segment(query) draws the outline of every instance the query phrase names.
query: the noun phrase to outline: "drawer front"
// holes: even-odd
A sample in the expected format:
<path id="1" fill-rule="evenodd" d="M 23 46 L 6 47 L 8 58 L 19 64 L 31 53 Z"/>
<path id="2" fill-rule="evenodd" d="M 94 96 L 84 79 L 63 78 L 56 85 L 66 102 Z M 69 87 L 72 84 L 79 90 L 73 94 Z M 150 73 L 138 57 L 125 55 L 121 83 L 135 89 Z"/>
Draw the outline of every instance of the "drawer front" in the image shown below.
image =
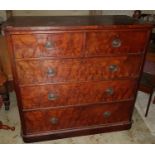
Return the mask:
<path id="1" fill-rule="evenodd" d="M 102 31 L 100 32 L 90 32 L 86 34 L 86 46 L 87 56 L 105 55 L 118 54 L 137 53 L 139 53 L 144 52 L 144 48 L 146 43 L 147 33 L 147 31 Z"/>
<path id="2" fill-rule="evenodd" d="M 28 58 L 47 57 L 80 57 L 83 46 L 83 33 L 56 33 L 54 34 L 40 34 L 12 35 L 13 45 L 14 50 L 15 58 Z"/>
<path id="3" fill-rule="evenodd" d="M 30 84 L 46 83 L 65 82 L 89 81 L 100 80 L 105 80 L 119 78 L 125 78 L 127 77 L 134 78 L 139 76 L 140 67 L 142 61 L 141 56 L 121 56 L 123 57 L 119 57 L 97 58 L 80 59 L 76 59 L 50 60 L 46 60 L 24 61 L 17 61 L 16 63 L 19 82 L 21 85 Z"/>
<path id="4" fill-rule="evenodd" d="M 126 122 L 130 120 L 130 117 L 133 106 L 134 105 L 128 102 L 124 102 L 126 103 L 119 103 L 115 104 L 111 103 L 112 104 L 98 105 L 84 106 L 73 108 L 64 108 L 54 109 L 50 110 L 50 109 L 46 110 L 36 111 L 24 112 L 24 116 L 26 129 L 26 133 L 28 134 L 46 132 L 50 131 L 67 129 L 72 128 L 78 128 L 104 124 L 108 125 L 109 123 L 113 123 Z"/>
<path id="5" fill-rule="evenodd" d="M 118 101 L 133 99 L 136 89 L 136 84 L 137 84 L 136 80 L 119 80 L 115 81 L 111 81 L 93 82 L 78 83 L 66 84 L 57 84 L 41 86 L 20 87 L 21 92 L 23 108 L 26 109 L 44 108 L 46 107 L 74 105 L 100 103 Z"/>

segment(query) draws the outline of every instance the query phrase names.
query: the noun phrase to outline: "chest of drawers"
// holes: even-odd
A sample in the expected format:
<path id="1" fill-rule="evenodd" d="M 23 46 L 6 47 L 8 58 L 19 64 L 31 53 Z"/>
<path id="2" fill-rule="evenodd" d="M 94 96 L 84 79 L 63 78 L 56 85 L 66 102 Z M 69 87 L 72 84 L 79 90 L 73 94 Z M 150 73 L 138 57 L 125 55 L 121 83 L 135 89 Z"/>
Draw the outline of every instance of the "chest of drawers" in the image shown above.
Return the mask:
<path id="1" fill-rule="evenodd" d="M 29 142 L 50 139 L 54 139 L 74 136 L 91 134 L 129 129 L 132 123 L 132 116 L 139 80 L 143 66 L 147 46 L 151 30 L 151 25 L 137 22 L 126 16 L 81 16 L 71 17 L 67 16 L 65 17 L 15 17 L 9 20 L 5 23 L 4 28 L 10 54 L 15 87 L 22 126 L 22 135 L 25 142 Z"/>

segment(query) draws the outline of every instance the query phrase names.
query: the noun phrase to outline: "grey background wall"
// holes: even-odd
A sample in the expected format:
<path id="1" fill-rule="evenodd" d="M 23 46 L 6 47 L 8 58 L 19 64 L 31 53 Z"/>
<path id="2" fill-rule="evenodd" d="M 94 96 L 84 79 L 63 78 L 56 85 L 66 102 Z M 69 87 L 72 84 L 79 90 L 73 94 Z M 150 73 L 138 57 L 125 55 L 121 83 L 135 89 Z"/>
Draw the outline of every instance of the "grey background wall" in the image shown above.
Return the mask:
<path id="1" fill-rule="evenodd" d="M 0 10 L 0 19 L 5 20 L 6 20 L 6 11 L 4 10 Z M 0 22 L 1 22 L 1 21 L 0 20 Z"/>
<path id="2" fill-rule="evenodd" d="M 54 16 L 65 15 L 63 16 L 70 15 L 87 15 L 91 14 L 91 11 L 87 10 L 13 10 L 12 12 L 13 16 Z M 132 16 L 132 15 L 134 11 L 132 10 L 99 10 L 98 12 L 103 15 L 127 15 Z M 4 10 L 0 10 L 0 17 L 2 17 L 5 22 L 7 16 L 6 15 L 6 11 Z M 142 10 L 143 13 L 146 13 L 155 14 L 155 10 Z"/>
<path id="3" fill-rule="evenodd" d="M 20 11 L 21 10 L 17 11 L 15 10 L 14 12 L 13 10 L 13 15 L 15 16 L 30 15 L 28 16 L 35 15 L 43 15 L 41 16 L 46 15 L 89 15 L 90 11 L 88 10 L 42 10 L 36 11 L 32 10 L 28 11 L 29 10 L 25 11 L 24 10 Z M 103 10 L 99 12 L 103 15 L 127 15 L 132 16 L 132 15 L 134 11 L 135 10 Z M 143 13 L 155 13 L 155 10 L 142 10 Z"/>
<path id="4" fill-rule="evenodd" d="M 68 15 L 89 15 L 89 10 L 21 10 L 23 11 L 17 10 L 19 11 L 13 11 L 13 15 L 16 16 L 26 16 L 24 15 L 29 16 L 54 16 L 65 15 L 63 16 Z"/>

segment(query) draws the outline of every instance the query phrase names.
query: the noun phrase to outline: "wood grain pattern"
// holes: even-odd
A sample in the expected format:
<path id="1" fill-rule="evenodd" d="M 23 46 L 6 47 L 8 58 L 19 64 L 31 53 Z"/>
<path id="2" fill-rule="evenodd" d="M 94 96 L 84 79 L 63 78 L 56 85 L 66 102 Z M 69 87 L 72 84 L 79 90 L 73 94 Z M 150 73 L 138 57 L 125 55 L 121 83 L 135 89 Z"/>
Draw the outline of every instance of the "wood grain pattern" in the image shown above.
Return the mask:
<path id="1" fill-rule="evenodd" d="M 112 57 L 100 58 L 78 59 L 72 59 L 50 60 L 44 60 L 22 61 L 18 61 L 16 62 L 17 70 L 18 74 L 19 84 L 23 85 L 32 84 L 46 83 L 65 82 L 72 82 L 85 81 L 100 80 L 104 80 L 122 78 L 134 78 L 139 76 L 140 67 L 142 62 L 141 56 L 137 55 L 138 56 L 134 55 L 135 56 L 128 56 Z M 110 65 L 116 65 L 117 67 L 117 71 L 113 71 L 115 72 L 109 70 Z M 55 71 L 55 75 L 53 76 L 49 76 L 48 74 L 48 70 L 51 69 Z"/>
<path id="2" fill-rule="evenodd" d="M 147 30 L 146 29 L 150 30 L 153 26 L 152 24 L 136 20 L 128 16 L 122 15 L 104 15 L 99 16 L 33 16 L 35 17 L 25 16 L 13 17 L 8 20 L 4 25 L 4 27 L 5 31 L 9 31 L 10 34 L 32 33 L 34 33 L 37 31 L 46 31 L 53 30 L 51 31 L 59 30 L 63 30 L 67 31 L 74 30 L 97 30 L 102 29 L 100 30 L 111 29 L 119 29 L 121 30 L 129 28 L 130 29 L 138 29 L 136 30 L 143 29 Z"/>
<path id="3" fill-rule="evenodd" d="M 144 52 L 144 49 L 146 44 L 145 39 L 147 36 L 147 31 L 134 31 L 128 30 L 126 31 L 108 31 L 92 32 L 86 33 L 86 39 L 87 37 L 86 46 L 87 56 L 105 55 L 118 54 L 136 53 L 140 53 Z M 113 47 L 112 44 L 113 40 L 116 40 L 114 39 L 119 39 L 121 43 L 120 47 Z"/>
<path id="4" fill-rule="evenodd" d="M 15 56 L 17 58 L 30 58 L 49 57 L 80 57 L 82 53 L 83 41 L 83 33 L 69 33 L 63 32 L 65 33 L 46 34 L 33 34 L 17 35 L 12 35 L 13 45 Z M 51 47 L 46 47 L 47 42 L 51 44 Z"/>
<path id="5" fill-rule="evenodd" d="M 134 97 L 136 84 L 136 80 L 117 80 L 113 81 L 92 82 L 81 83 L 67 84 L 58 84 L 39 86 L 24 87 L 20 88 L 21 92 L 22 99 L 23 109 L 28 109 L 52 107 L 72 105 L 87 104 L 92 104 L 96 103 L 117 101 L 133 99 Z M 51 98 L 51 100 L 48 98 L 50 94 L 52 94 L 57 97 L 56 98 L 52 100 Z M 110 88 L 114 89 L 113 90 L 113 94 L 108 94 L 107 89 L 109 89 Z"/>
<path id="6" fill-rule="evenodd" d="M 132 108 L 132 103 L 128 102 L 124 102 L 126 103 L 109 104 L 103 105 L 99 105 L 83 106 L 75 108 L 63 108 L 52 110 L 48 109 L 48 110 L 35 111 L 29 112 L 24 112 L 24 117 L 26 125 L 26 133 L 28 134 L 45 132 L 52 131 L 67 129 L 72 128 L 79 128 L 91 126 L 95 125 L 108 124 L 112 123 L 125 122 L 130 120 L 130 115 Z M 52 124 L 51 121 L 52 118 L 57 118 L 58 120 L 57 124 Z M 108 117 L 104 117 L 104 112 L 110 112 L 110 116 Z"/>
<path id="7" fill-rule="evenodd" d="M 147 31 L 133 31 L 129 30 L 127 31 L 106 31 L 88 32 L 86 33 L 86 37 L 84 37 L 84 33 L 74 33 L 65 33 L 46 34 L 12 35 L 12 37 L 14 48 L 15 57 L 20 59 L 29 58 L 51 57 L 70 58 L 86 56 L 112 55 L 122 54 L 135 53 L 140 53 L 144 52 L 145 43 L 145 39 L 147 36 Z M 119 38 L 121 42 L 121 46 L 119 47 L 114 47 L 112 46 L 112 42 L 114 39 L 118 39 Z M 50 48 L 46 48 L 47 41 L 51 43 L 51 47 Z M 135 41 L 139 39 L 138 43 Z M 84 40 L 86 43 L 86 45 L 84 45 Z M 83 39 L 86 38 L 86 40 Z"/>
<path id="8" fill-rule="evenodd" d="M 11 61 L 15 87 L 22 126 L 23 139 L 27 142 L 49 139 L 55 139 L 78 135 L 82 135 L 105 132 L 129 129 L 132 123 L 132 115 L 139 81 L 142 71 L 152 26 L 151 24 L 141 23 L 129 17 L 123 16 L 101 16 L 85 17 L 78 16 L 76 17 L 14 17 L 4 24 L 4 28 L 8 44 Z"/>
<path id="9" fill-rule="evenodd" d="M 1 67 L 3 70 L 3 71 L 7 77 L 8 80 L 12 80 L 13 79 L 12 74 L 11 68 L 10 59 L 8 52 L 6 41 L 4 36 L 0 35 L 0 63 Z"/>
<path id="10" fill-rule="evenodd" d="M 24 142 L 29 143 L 46 140 L 52 140 L 66 138 L 72 137 L 83 136 L 95 134 L 109 132 L 120 131 L 125 130 L 129 130 L 132 126 L 132 121 L 127 121 L 129 122 L 124 122 L 114 123 L 110 125 L 111 124 L 97 125 L 92 127 L 92 126 L 87 127 L 75 128 L 73 130 L 73 128 L 65 130 L 58 130 L 54 132 L 53 131 L 44 133 L 44 132 L 36 134 L 22 134 L 23 140 Z"/>

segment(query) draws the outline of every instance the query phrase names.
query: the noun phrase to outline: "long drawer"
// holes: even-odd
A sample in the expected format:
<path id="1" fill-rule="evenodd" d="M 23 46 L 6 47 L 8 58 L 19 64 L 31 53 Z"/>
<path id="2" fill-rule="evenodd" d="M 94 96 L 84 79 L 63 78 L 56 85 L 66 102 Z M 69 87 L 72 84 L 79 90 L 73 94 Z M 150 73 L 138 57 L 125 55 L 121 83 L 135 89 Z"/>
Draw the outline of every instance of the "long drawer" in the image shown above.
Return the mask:
<path id="1" fill-rule="evenodd" d="M 40 60 L 16 61 L 18 80 L 20 85 L 32 84 L 45 83 L 68 82 L 87 81 L 104 80 L 124 78 L 135 78 L 139 76 L 140 68 L 142 61 L 142 56 L 136 55 L 132 56 L 109 57 L 108 57 L 80 59 L 62 59 L 52 60 L 48 59 L 44 60 Z"/>
<path id="2" fill-rule="evenodd" d="M 57 84 L 38 86 L 22 87 L 20 88 L 21 92 L 22 102 L 23 109 L 30 109 L 41 108 L 62 106 L 75 105 L 79 105 L 110 102 L 117 101 L 121 101 L 133 99 L 136 89 L 136 84 L 137 84 L 136 80 L 115 80 L 117 81 L 113 81 L 91 82 L 80 83 L 64 84 Z"/>
<path id="3" fill-rule="evenodd" d="M 81 106 L 80 107 L 72 108 L 66 108 L 50 109 L 46 110 L 34 111 L 25 112 L 23 113 L 25 122 L 25 129 L 27 134 L 39 133 L 43 133 L 58 130 L 86 127 L 91 126 L 98 125 L 102 125 L 106 124 L 107 125 L 113 123 L 121 123 L 130 121 L 131 112 L 133 107 L 133 103 L 129 102 L 124 102 L 123 104 L 121 103 L 114 103 L 102 105 Z"/>
<path id="4" fill-rule="evenodd" d="M 89 56 L 107 55 L 118 54 L 136 53 L 140 53 L 144 52 L 144 48 L 146 44 L 147 32 L 148 31 L 139 30 L 141 31 L 133 31 L 128 30 L 124 31 L 104 31 L 92 32 L 86 33 L 86 55 Z"/>

